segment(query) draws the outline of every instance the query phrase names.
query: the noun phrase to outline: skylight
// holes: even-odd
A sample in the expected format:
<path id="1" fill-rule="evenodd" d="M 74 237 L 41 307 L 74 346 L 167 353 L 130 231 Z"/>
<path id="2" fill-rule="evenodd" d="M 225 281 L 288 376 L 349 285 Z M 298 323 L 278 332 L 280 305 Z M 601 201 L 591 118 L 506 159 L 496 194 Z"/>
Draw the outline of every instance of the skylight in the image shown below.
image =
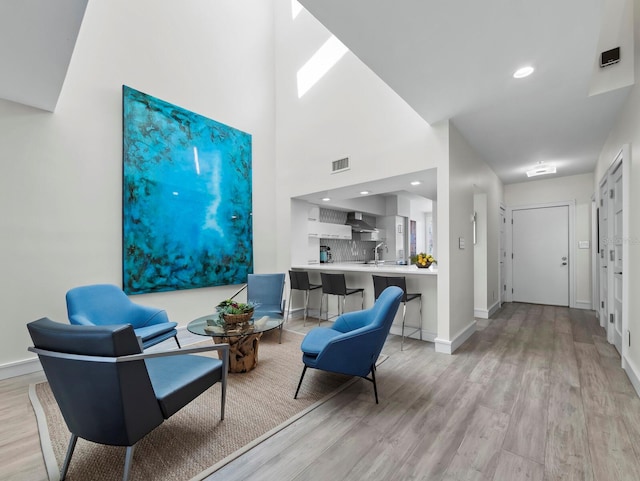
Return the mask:
<path id="1" fill-rule="evenodd" d="M 303 7 L 297 0 L 291 0 L 291 2 L 292 18 L 295 19 L 301 11 L 302 11 Z"/>
<path id="2" fill-rule="evenodd" d="M 297 77 L 298 97 L 300 98 L 318 82 L 344 55 L 348 50 L 333 34 L 297 72 Z"/>

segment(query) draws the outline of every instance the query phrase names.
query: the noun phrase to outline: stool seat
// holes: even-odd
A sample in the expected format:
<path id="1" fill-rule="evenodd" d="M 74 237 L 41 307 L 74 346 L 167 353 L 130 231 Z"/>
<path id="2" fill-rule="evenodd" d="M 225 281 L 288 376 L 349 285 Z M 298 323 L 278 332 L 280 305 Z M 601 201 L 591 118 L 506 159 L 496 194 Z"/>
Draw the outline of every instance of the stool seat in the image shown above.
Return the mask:
<path id="1" fill-rule="evenodd" d="M 358 293 L 362 294 L 362 305 L 361 309 L 364 309 L 364 288 L 350 288 L 346 286 L 345 274 L 333 273 L 321 273 L 322 290 L 323 294 L 321 301 L 320 309 L 319 324 L 321 320 L 321 316 L 324 297 L 326 296 L 327 300 L 327 305 L 326 320 L 329 320 L 329 303 L 328 295 L 336 295 L 343 298 L 342 309 L 340 309 L 340 303 L 338 303 L 338 315 L 343 314 L 347 296 Z"/>
<path id="2" fill-rule="evenodd" d="M 398 277 L 373 275 L 374 295 L 376 300 L 385 289 L 390 286 L 396 286 L 401 288 L 403 292 L 402 301 L 403 305 L 401 343 L 401 349 L 402 351 L 405 337 L 405 329 L 406 307 L 406 303 L 416 299 L 420 299 L 419 321 L 417 326 L 411 326 L 412 330 L 407 335 L 411 335 L 419 332 L 420 340 L 422 340 L 422 330 L 421 326 L 422 320 L 422 293 L 407 293 L 406 286 L 406 281 L 405 277 Z"/>
<path id="3" fill-rule="evenodd" d="M 308 272 L 304 271 L 297 271 L 289 270 L 290 282 L 290 292 L 286 320 L 288 321 L 290 313 L 291 301 L 291 294 L 292 290 L 299 290 L 304 292 L 304 310 L 303 325 L 306 325 L 306 320 L 308 312 L 308 304 L 310 292 L 317 289 L 320 289 L 323 285 L 310 283 Z"/>

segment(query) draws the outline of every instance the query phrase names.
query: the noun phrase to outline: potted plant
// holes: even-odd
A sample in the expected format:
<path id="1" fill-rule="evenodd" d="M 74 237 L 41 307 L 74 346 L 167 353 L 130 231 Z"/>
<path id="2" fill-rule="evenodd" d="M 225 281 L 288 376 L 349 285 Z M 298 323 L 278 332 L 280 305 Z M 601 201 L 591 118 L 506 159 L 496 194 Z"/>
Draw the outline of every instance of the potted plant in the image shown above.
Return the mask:
<path id="1" fill-rule="evenodd" d="M 216 311 L 218 315 L 218 319 L 221 323 L 228 324 L 236 324 L 248 322 L 253 315 L 256 304 L 250 301 L 246 303 L 238 302 L 231 299 L 225 299 L 216 306 Z"/>

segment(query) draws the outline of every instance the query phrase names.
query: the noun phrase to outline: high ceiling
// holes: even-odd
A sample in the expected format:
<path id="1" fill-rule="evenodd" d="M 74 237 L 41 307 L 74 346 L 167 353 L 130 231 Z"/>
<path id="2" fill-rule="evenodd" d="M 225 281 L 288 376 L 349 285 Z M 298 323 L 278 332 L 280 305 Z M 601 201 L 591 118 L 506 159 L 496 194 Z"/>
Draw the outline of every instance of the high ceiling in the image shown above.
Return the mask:
<path id="1" fill-rule="evenodd" d="M 82 21 L 88 0 L 1 0 L 0 5 L 0 59 L 2 63 L 2 73 L 0 77 L 0 98 L 50 111 L 54 111 L 61 91 Z"/>
<path id="2" fill-rule="evenodd" d="M 540 161 L 556 163 L 559 176 L 592 172 L 605 140 L 634 81 L 633 0 L 535 0 L 496 0 L 443 2 L 439 0 L 302 0 L 302 4 L 430 124 L 448 118 L 505 183 L 527 181 L 525 173 Z M 599 67 L 600 52 L 620 46 L 621 62 L 604 68 Z M 516 81 L 512 76 L 517 68 L 529 64 L 536 69 L 531 76 Z"/>
<path id="3" fill-rule="evenodd" d="M 559 176 L 593 171 L 601 148 L 634 81 L 633 0 L 535 0 L 494 0 L 445 2 L 438 0 L 301 0 L 302 4 L 429 123 L 450 119 L 505 183 L 526 181 L 524 173 L 540 161 L 555 162 Z M 3 0 L 0 4 L 0 56 L 4 64 L 0 79 L 0 98 L 52 111 L 58 100 L 88 0 Z M 599 68 L 599 54 L 618 45 L 621 49 L 621 62 L 605 68 Z M 536 68 L 532 76 L 519 80 L 512 79 L 512 73 L 526 63 Z"/>

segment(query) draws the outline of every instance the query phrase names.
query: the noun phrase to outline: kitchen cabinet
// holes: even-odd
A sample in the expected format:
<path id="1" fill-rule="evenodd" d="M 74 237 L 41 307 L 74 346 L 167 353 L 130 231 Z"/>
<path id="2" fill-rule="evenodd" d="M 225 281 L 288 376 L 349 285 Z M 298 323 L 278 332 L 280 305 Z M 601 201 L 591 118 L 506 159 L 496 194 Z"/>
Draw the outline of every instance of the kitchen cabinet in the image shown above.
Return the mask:
<path id="1" fill-rule="evenodd" d="M 308 214 L 308 220 L 318 222 L 319 220 L 319 206 L 312 205 L 309 209 Z"/>
<path id="2" fill-rule="evenodd" d="M 407 243 L 406 218 L 401 216 L 386 216 L 377 218 L 376 225 L 383 227 L 386 234 L 385 239 L 386 249 L 383 250 L 381 258 L 384 260 L 398 261 L 396 260 L 406 260 L 406 247 Z"/>
<path id="3" fill-rule="evenodd" d="M 352 234 L 351 227 L 346 225 L 320 222 L 309 220 L 308 223 L 308 236 L 313 238 L 324 239 L 352 239 Z"/>

